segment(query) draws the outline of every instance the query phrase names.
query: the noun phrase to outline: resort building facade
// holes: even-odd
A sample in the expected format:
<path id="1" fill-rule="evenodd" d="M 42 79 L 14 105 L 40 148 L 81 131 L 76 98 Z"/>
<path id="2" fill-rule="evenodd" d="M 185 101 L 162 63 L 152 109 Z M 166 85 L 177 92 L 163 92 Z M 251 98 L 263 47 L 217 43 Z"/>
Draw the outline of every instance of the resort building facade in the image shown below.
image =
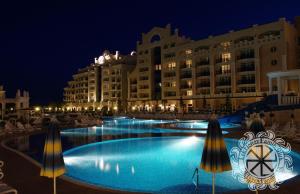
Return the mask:
<path id="1" fill-rule="evenodd" d="M 288 94 L 299 96 L 300 74 L 296 69 L 300 68 L 300 17 L 296 17 L 294 25 L 282 17 L 277 21 L 261 25 L 253 25 L 252 27 L 215 36 L 210 37 L 196 41 L 179 35 L 178 29 L 172 30 L 170 24 L 163 28 L 155 27 L 147 33 L 143 33 L 141 41 L 137 41 L 136 54 L 119 57 L 119 53 L 112 55 L 107 51 L 85 70 L 73 76 L 73 80 L 65 90 L 65 102 L 75 102 L 82 107 L 82 103 L 97 103 L 91 107 L 106 107 L 116 109 L 120 107 L 129 111 L 145 110 L 150 111 L 156 110 L 183 111 L 210 109 L 225 109 L 229 102 L 232 109 L 236 110 L 248 104 L 259 100 L 268 94 L 278 94 L 281 102 L 281 96 Z M 94 68 L 98 72 L 96 77 L 95 86 L 90 87 L 89 76 L 90 68 Z M 79 79 L 80 84 L 76 81 L 76 77 L 86 76 L 83 80 Z M 76 93 L 74 88 L 85 93 Z"/>
<path id="2" fill-rule="evenodd" d="M 15 98 L 8 98 L 6 95 L 6 91 L 5 91 L 3 86 L 1 84 L 0 86 L 0 119 L 3 120 L 7 117 L 11 117 L 10 118 L 14 117 L 17 119 L 18 117 L 18 119 L 23 117 L 23 118 L 27 116 L 26 114 L 29 110 L 29 106 L 30 106 L 29 102 L 30 98 L 29 96 L 29 92 L 25 91 L 21 92 L 20 90 L 17 90 Z"/>
<path id="3" fill-rule="evenodd" d="M 100 110 L 104 107 L 109 110 L 111 109 L 118 110 L 116 109 L 124 110 L 127 106 L 127 74 L 134 68 L 136 61 L 135 52 L 133 52 L 129 55 L 121 55 L 117 50 L 115 54 L 111 54 L 109 51 L 105 51 L 99 58 L 95 58 L 95 62 L 82 69 L 79 69 L 77 73 L 73 75 L 73 80 L 69 81 L 67 86 L 64 90 L 64 101 L 66 104 L 66 109 L 71 110 Z"/>
<path id="4" fill-rule="evenodd" d="M 231 31 L 225 34 L 214 36 L 210 36 L 206 39 L 194 41 L 178 35 L 178 30 L 172 31 L 169 24 L 164 28 L 156 27 L 146 34 L 142 34 L 142 41 L 137 43 L 137 65 L 135 69 L 129 76 L 129 93 L 128 100 L 132 110 L 141 110 L 166 109 L 168 110 L 181 109 L 185 111 L 190 110 L 200 110 L 204 108 L 219 109 L 225 108 L 228 98 L 233 109 L 238 109 L 249 103 L 257 101 L 270 92 L 276 92 L 278 87 L 276 80 L 271 80 L 275 82 L 270 84 L 267 76 L 269 72 L 287 71 L 300 68 L 299 57 L 299 18 L 296 21 L 296 25 L 291 24 L 283 18 L 277 21 L 262 25 L 254 25 L 250 28 L 237 31 Z M 288 84 L 288 91 L 299 94 L 299 84 L 297 80 L 289 80 L 284 84 Z M 270 85 L 275 86 L 269 90 Z"/>

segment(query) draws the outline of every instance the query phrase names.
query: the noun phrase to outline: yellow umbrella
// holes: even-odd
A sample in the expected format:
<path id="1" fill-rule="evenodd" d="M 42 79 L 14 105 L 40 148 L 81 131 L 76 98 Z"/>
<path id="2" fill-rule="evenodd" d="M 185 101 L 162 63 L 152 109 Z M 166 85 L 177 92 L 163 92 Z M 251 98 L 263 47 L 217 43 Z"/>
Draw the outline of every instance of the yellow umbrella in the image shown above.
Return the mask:
<path id="1" fill-rule="evenodd" d="M 219 121 L 216 118 L 214 114 L 210 119 L 208 125 L 206 137 L 202 156 L 200 167 L 201 168 L 208 172 L 213 172 L 212 193 L 214 194 L 215 192 L 215 173 L 219 173 L 224 171 L 228 171 L 232 169 L 229 157 L 221 130 Z"/>
<path id="2" fill-rule="evenodd" d="M 63 159 L 61 142 L 60 131 L 57 125 L 53 123 L 51 123 L 48 128 L 47 138 L 46 138 L 45 142 L 43 160 L 43 165 L 41 170 L 40 175 L 43 176 L 50 178 L 53 178 L 54 194 L 56 194 L 56 177 L 60 176 L 60 175 L 64 174 L 65 170 L 64 160 Z"/>

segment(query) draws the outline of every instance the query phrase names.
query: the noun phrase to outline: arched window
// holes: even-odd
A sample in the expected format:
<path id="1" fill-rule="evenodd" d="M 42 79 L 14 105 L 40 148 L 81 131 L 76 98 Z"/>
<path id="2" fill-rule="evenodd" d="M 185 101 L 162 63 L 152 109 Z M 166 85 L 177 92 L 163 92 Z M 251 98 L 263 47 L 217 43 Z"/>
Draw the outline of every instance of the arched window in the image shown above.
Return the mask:
<path id="1" fill-rule="evenodd" d="M 156 35 L 152 36 L 152 37 L 150 41 L 152 43 L 157 41 L 161 41 L 159 40 L 161 39 L 159 35 Z"/>

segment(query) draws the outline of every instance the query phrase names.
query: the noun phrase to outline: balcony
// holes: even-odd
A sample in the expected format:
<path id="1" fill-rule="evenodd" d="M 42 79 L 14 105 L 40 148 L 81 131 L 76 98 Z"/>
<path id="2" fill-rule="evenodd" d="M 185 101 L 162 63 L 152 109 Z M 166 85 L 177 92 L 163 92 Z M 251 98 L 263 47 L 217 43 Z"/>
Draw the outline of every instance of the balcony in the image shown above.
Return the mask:
<path id="1" fill-rule="evenodd" d="M 253 65 L 241 66 L 238 70 L 238 72 L 242 72 L 255 71 L 255 68 L 254 63 Z"/>
<path id="2" fill-rule="evenodd" d="M 197 73 L 196 72 L 196 77 L 206 76 L 210 76 L 210 72 L 208 71 L 202 71 Z"/>
<path id="3" fill-rule="evenodd" d="M 196 62 L 196 63 L 197 68 L 199 66 L 205 66 L 210 64 L 210 61 L 208 60 L 202 60 L 198 62 Z"/>
<path id="4" fill-rule="evenodd" d="M 254 51 L 251 52 L 246 54 L 242 54 L 236 57 L 237 60 L 241 60 L 250 59 L 256 58 L 255 57 Z"/>
<path id="5" fill-rule="evenodd" d="M 169 73 L 165 73 L 164 76 L 166 78 L 175 77 L 176 76 L 176 72 L 167 72 Z"/>
<path id="6" fill-rule="evenodd" d="M 197 88 L 210 87 L 210 83 L 208 82 L 202 82 L 198 84 L 197 83 Z"/>
<path id="7" fill-rule="evenodd" d="M 188 79 L 192 78 L 192 73 L 184 73 L 180 75 L 180 78 L 183 79 Z"/>
<path id="8" fill-rule="evenodd" d="M 183 84 L 179 87 L 182 89 L 192 89 L 192 85 L 184 84 Z"/>
<path id="9" fill-rule="evenodd" d="M 175 91 L 171 91 L 169 92 L 165 92 L 165 97 L 172 97 L 176 96 L 176 92 Z"/>
<path id="10" fill-rule="evenodd" d="M 220 70 L 216 70 L 216 75 L 226 75 L 231 73 L 231 70 L 224 70 L 218 69 Z"/>
<path id="11" fill-rule="evenodd" d="M 145 72 L 146 72 L 150 69 L 148 67 L 146 68 L 140 68 L 139 72 L 142 72 L 140 73 Z"/>
<path id="12" fill-rule="evenodd" d="M 136 85 L 137 84 L 137 80 L 133 80 L 135 81 L 131 81 L 130 84 L 132 85 Z"/>
<path id="13" fill-rule="evenodd" d="M 252 78 L 248 79 L 242 79 L 237 81 L 237 84 L 241 85 L 242 84 L 255 84 L 255 78 Z"/>
<path id="14" fill-rule="evenodd" d="M 218 63 L 227 63 L 231 60 L 230 59 L 226 58 L 216 58 L 215 61 L 216 65 Z"/>
<path id="15" fill-rule="evenodd" d="M 215 85 L 220 86 L 231 86 L 231 80 L 225 80 L 223 81 L 216 82 L 218 83 Z"/>
<path id="16" fill-rule="evenodd" d="M 192 65 L 182 64 L 181 66 L 180 64 L 180 69 L 191 69 L 192 67 Z"/>

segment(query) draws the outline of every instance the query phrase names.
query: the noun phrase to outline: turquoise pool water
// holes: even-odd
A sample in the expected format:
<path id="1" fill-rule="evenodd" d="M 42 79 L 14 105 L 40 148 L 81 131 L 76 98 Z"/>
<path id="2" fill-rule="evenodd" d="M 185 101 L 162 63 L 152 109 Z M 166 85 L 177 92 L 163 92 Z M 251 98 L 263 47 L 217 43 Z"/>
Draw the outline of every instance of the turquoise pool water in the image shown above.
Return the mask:
<path id="1" fill-rule="evenodd" d="M 133 134 L 154 133 L 158 134 L 161 133 L 185 133 L 206 134 L 207 122 L 199 120 L 200 121 L 186 121 L 182 124 L 180 121 L 170 120 L 155 120 L 135 119 L 131 119 L 124 117 L 117 117 L 119 118 L 108 119 L 104 120 L 104 124 L 100 127 L 98 126 L 86 128 L 77 128 L 64 130 L 60 133 L 64 136 L 91 136 L 98 135 L 96 136 L 111 135 Z M 169 129 L 155 127 L 159 124 L 164 124 L 166 123 L 170 123 L 174 124 L 180 128 L 190 128 L 193 130 Z M 223 130 L 223 134 L 227 134 L 226 128 L 232 128 L 236 126 L 235 124 L 229 124 L 222 124 L 221 127 L 226 130 Z M 187 125 L 191 125 L 194 127 L 180 126 L 183 124 Z M 198 128 L 195 126 L 199 126 Z"/>
<path id="2" fill-rule="evenodd" d="M 207 121 L 203 121 L 195 120 L 196 121 L 192 121 L 180 122 L 176 123 L 175 125 L 180 128 L 198 129 L 207 129 L 208 122 Z M 241 126 L 237 124 L 221 122 L 221 128 L 224 129 L 233 128 L 237 128 Z"/>
<path id="3" fill-rule="evenodd" d="M 176 192 L 181 193 L 190 193 L 195 191 L 192 178 L 193 173 L 196 167 L 198 167 L 201 160 L 204 138 L 191 136 L 189 137 L 173 137 L 143 138 L 116 140 L 90 144 L 71 149 L 71 150 L 64 152 L 64 158 L 67 170 L 67 176 L 80 181 L 97 186 L 130 191 L 172 193 Z M 243 190 L 248 188 L 246 184 L 242 184 L 232 178 L 231 171 L 216 174 L 216 192 Z M 210 192 L 211 188 L 212 174 L 200 170 L 200 188 L 199 192 Z M 293 174 L 280 174 L 281 180 L 291 178 L 299 174 L 300 168 L 295 165 Z M 237 146 L 237 140 L 230 139 L 226 139 L 228 152 L 233 146 Z M 294 164 L 300 164 L 300 156 L 296 153 L 293 152 L 289 155 L 293 156 Z"/>

